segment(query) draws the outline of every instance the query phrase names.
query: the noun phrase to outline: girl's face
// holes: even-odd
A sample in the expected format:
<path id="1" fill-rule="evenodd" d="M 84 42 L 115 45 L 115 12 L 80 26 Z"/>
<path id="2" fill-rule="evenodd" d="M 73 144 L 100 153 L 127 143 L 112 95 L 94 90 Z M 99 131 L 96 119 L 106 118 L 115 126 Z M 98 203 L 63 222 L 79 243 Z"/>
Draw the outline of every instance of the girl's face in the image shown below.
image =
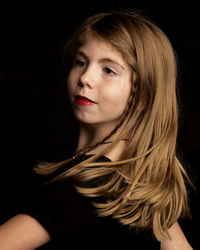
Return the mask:
<path id="1" fill-rule="evenodd" d="M 94 125 L 102 124 L 111 125 L 116 125 L 128 104 L 128 102 L 131 92 L 131 70 L 128 65 L 124 60 L 119 52 L 107 42 L 92 35 L 88 35 L 85 42 L 78 50 L 74 59 L 74 63 L 68 77 L 68 88 L 69 98 L 76 118 L 82 123 Z"/>

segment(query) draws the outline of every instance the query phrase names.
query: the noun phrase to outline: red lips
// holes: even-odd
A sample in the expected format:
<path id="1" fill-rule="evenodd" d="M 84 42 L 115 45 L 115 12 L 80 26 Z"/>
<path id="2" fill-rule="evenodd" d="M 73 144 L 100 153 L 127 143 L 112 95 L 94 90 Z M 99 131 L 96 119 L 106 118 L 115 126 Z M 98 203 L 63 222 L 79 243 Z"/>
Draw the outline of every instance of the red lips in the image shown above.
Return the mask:
<path id="1" fill-rule="evenodd" d="M 78 95 L 76 97 L 75 95 L 75 100 L 77 104 L 82 105 L 92 105 L 97 103 L 84 96 Z"/>

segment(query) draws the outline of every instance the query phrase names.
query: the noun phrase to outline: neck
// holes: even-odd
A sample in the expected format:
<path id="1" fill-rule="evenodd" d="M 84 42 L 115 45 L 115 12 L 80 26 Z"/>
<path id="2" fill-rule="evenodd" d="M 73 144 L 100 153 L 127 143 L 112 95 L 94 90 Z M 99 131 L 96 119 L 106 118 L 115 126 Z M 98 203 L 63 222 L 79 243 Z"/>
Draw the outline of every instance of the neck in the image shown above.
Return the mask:
<path id="1" fill-rule="evenodd" d="M 114 124 L 113 126 L 99 125 L 90 125 L 81 123 L 80 126 L 79 130 L 79 134 L 78 143 L 76 151 L 78 151 L 87 147 L 95 144 L 101 141 L 114 129 Z"/>
<path id="2" fill-rule="evenodd" d="M 110 127 L 102 126 L 89 126 L 84 124 L 80 124 L 79 136 L 78 141 L 78 145 L 76 151 L 77 152 L 89 146 L 94 145 L 99 142 L 103 140 L 114 128 L 116 126 L 108 126 Z M 104 155 L 108 157 L 112 160 L 118 160 L 125 147 L 127 146 L 127 140 L 121 140 L 114 146 L 115 147 Z M 102 144 L 87 152 L 86 154 L 95 154 L 99 152 L 106 145 Z M 108 139 L 107 143 L 110 143 L 119 132 L 118 130 L 115 135 Z"/>

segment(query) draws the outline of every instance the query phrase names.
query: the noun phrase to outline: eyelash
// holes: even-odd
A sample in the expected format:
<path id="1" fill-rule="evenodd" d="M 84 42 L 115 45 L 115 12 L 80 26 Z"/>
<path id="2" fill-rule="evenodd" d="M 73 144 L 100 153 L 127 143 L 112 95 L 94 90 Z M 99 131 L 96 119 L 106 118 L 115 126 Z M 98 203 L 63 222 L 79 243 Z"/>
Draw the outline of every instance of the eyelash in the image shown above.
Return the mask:
<path id="1" fill-rule="evenodd" d="M 104 70 L 105 73 L 106 71 L 106 74 L 112 75 L 116 75 L 116 72 L 112 70 L 112 69 L 108 67 L 104 67 L 103 71 Z"/>
<path id="2" fill-rule="evenodd" d="M 77 60 L 74 61 L 74 65 L 81 67 L 85 66 L 85 62 L 82 60 L 77 59 Z"/>
<path id="3" fill-rule="evenodd" d="M 103 70 L 106 74 L 113 76 L 113 75 L 117 75 L 117 73 L 115 71 L 108 67 L 104 67 Z M 84 67 L 86 64 L 83 60 L 77 59 L 74 61 L 74 65 L 78 67 Z"/>

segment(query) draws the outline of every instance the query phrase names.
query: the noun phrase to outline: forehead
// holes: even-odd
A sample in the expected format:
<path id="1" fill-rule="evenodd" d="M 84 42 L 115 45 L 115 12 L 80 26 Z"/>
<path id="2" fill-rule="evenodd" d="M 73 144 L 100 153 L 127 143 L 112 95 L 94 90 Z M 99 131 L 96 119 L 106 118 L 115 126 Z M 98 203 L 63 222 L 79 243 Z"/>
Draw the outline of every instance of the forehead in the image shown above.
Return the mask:
<path id="1" fill-rule="evenodd" d="M 91 32 L 85 34 L 84 39 L 81 45 L 78 50 L 78 51 L 82 51 L 85 53 L 90 54 L 93 56 L 99 56 L 97 55 L 104 57 L 104 56 L 109 57 L 121 62 L 121 63 L 126 64 L 126 62 L 123 57 L 119 50 L 116 48 L 108 41 L 104 38 L 99 35 L 93 34 Z"/>

